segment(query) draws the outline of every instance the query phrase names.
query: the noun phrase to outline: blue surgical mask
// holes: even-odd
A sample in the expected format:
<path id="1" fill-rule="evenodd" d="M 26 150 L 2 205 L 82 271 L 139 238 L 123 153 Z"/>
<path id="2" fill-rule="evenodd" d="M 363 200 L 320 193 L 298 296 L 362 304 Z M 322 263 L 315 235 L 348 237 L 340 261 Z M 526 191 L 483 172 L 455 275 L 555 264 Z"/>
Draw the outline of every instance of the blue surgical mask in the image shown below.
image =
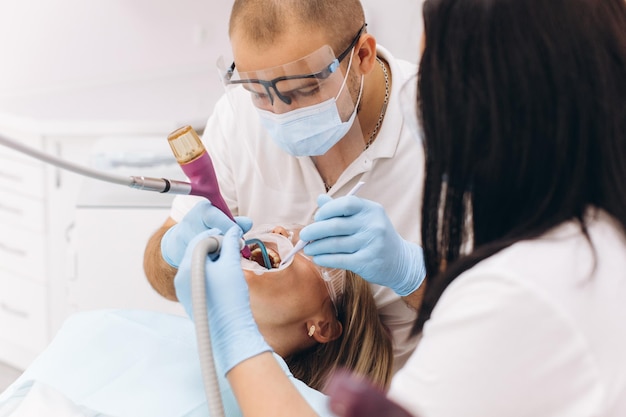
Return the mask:
<path id="1" fill-rule="evenodd" d="M 339 141 L 350 129 L 356 117 L 358 105 L 360 101 L 363 87 L 363 75 L 361 79 L 361 83 L 358 98 L 351 116 L 346 122 L 342 122 L 337 103 L 337 99 L 345 86 L 347 78 L 347 73 L 339 92 L 336 97 L 329 99 L 318 104 L 293 110 L 285 113 L 279 114 L 257 108 L 261 122 L 277 145 L 286 152 L 294 156 L 312 156 L 323 155 Z M 352 60 L 351 55 L 348 71 Z"/>

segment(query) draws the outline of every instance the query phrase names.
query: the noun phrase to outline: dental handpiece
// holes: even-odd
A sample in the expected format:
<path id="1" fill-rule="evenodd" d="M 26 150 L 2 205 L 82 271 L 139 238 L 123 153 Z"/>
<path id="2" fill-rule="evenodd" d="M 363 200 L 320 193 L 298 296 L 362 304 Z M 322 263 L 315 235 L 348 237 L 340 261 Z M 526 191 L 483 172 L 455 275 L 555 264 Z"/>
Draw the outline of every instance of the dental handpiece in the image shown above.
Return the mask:
<path id="1" fill-rule="evenodd" d="M 231 220 L 235 220 L 220 192 L 219 186 L 212 161 L 202 142 L 194 129 L 190 126 L 184 126 L 171 133 L 168 137 L 168 142 L 179 165 L 190 181 L 191 189 L 189 194 L 207 198 L 211 204 L 219 209 L 228 216 Z M 246 258 L 250 258 L 250 249 L 245 245 L 242 251 L 242 255 Z"/>
<path id="2" fill-rule="evenodd" d="M 156 178 L 141 176 L 127 176 L 117 175 L 93 169 L 59 158 L 23 144 L 0 134 L 0 144 L 8 147 L 39 160 L 86 177 L 115 184 L 127 186 L 135 189 L 185 195 L 190 194 L 192 188 L 190 184 L 186 182 L 162 178 Z"/>
<path id="3" fill-rule="evenodd" d="M 309 241 L 304 241 L 300 239 L 294 246 L 294 247 L 285 257 L 281 262 L 279 266 L 280 268 L 284 265 L 296 255 L 296 253 L 303 249 L 306 245 L 310 243 Z M 355 195 L 358 191 L 366 182 L 360 181 L 345 195 L 350 196 Z"/>
<path id="4" fill-rule="evenodd" d="M 125 186 L 140 190 L 153 191 L 161 193 L 202 196 L 206 198 L 234 221 L 233 217 L 220 193 L 212 162 L 202 143 L 196 133 L 189 125 L 175 131 L 168 137 L 168 141 L 180 166 L 193 183 L 163 178 L 157 178 L 141 176 L 128 176 L 118 175 L 94 169 L 59 158 L 23 144 L 0 134 L 0 144 L 8 147 L 39 160 L 80 175 L 102 181 Z M 249 258 L 250 250 L 246 245 L 241 252 L 244 257 Z"/>

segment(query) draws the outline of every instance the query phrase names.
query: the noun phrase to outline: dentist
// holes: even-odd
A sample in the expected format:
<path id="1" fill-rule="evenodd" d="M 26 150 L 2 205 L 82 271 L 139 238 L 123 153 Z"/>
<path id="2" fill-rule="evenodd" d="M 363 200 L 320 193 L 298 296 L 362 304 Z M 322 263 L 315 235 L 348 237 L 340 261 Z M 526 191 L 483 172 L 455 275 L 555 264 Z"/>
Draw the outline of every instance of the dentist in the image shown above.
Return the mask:
<path id="1" fill-rule="evenodd" d="M 423 148 L 414 130 L 416 65 L 396 59 L 368 33 L 362 6 L 358 0 L 285 1 L 235 0 L 231 15 L 229 32 L 234 60 L 222 59 L 218 68 L 227 92 L 217 104 L 203 134 L 203 141 L 213 161 L 222 194 L 234 216 L 247 216 L 239 221 L 244 230 L 250 227 L 250 218 L 256 223 L 309 224 L 314 220 L 319 194 L 338 199 L 324 206 L 318 216 L 336 213 L 333 202 L 344 204 L 350 218 L 349 227 L 342 225 L 332 232 L 352 234 L 358 240 L 340 249 L 352 253 L 345 261 L 329 262 L 343 265 L 370 281 L 381 318 L 392 334 L 394 342 L 394 368 L 399 369 L 414 349 L 417 339 L 409 335 L 421 294 L 419 289 L 425 275 L 420 242 L 420 215 L 424 162 Z M 177 300 L 173 280 L 189 242 L 199 233 L 211 227 L 227 230 L 232 223 L 207 202 L 186 196 L 176 198 L 169 217 L 147 244 L 143 267 L 152 286 L 167 299 Z M 359 181 L 366 182 L 357 197 L 342 197 Z"/>

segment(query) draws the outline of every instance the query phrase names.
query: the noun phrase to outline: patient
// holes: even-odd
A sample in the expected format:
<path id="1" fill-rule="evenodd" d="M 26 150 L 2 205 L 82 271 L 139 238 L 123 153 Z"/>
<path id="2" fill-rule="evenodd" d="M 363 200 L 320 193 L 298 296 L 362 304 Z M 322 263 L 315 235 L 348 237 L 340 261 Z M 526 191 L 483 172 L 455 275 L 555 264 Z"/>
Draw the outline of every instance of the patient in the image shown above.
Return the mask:
<path id="1" fill-rule="evenodd" d="M 287 362 L 292 373 L 315 389 L 322 390 L 329 374 L 339 367 L 353 369 L 356 373 L 369 376 L 382 388 L 386 388 L 392 372 L 392 349 L 390 336 L 382 324 L 368 283 L 349 271 L 318 267 L 301 252 L 298 253 L 286 268 L 257 275 L 258 269 L 250 266 L 251 262 L 242 258 L 242 265 L 248 285 L 253 315 L 266 341 Z M 301 226 L 267 228 L 259 225 L 244 237 L 263 236 L 269 251 L 274 251 L 281 239 L 289 241 L 290 245 L 279 250 L 277 264 L 298 240 Z"/>
<path id="2" fill-rule="evenodd" d="M 68 319 L 51 344 L 0 397 L 0 416 L 27 415 L 32 406 L 51 413 L 51 400 L 56 394 L 81 412 L 69 415 L 152 416 L 207 416 L 208 412 L 200 370 L 193 322 L 184 317 L 145 311 L 112 310 L 80 313 Z M 348 272 L 317 267 L 301 253 L 283 268 L 266 269 L 263 262 L 242 261 L 254 317 L 264 337 L 274 350 L 276 358 L 297 388 L 319 415 L 331 415 L 322 391 L 331 373 L 338 368 L 346 368 L 374 380 L 382 388 L 386 388 L 391 374 L 392 356 L 391 340 L 379 318 L 369 285 L 359 277 Z M 261 240 L 275 266 L 298 238 L 298 228 L 255 228 L 244 238 Z M 221 394 L 227 416 L 239 416 L 241 412 L 225 379 L 220 379 Z M 261 249 L 252 244 L 255 255 Z"/>

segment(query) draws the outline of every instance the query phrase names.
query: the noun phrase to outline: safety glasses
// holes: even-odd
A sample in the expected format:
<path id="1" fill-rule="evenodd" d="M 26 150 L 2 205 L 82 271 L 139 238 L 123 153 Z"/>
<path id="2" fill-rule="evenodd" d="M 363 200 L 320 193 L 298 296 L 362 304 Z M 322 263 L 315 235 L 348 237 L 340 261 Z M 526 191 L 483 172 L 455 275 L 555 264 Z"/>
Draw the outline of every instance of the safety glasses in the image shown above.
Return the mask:
<path id="1" fill-rule="evenodd" d="M 221 70 L 223 82 L 225 86 L 241 85 L 246 89 L 251 92 L 254 104 L 260 108 L 266 108 L 274 105 L 274 96 L 278 97 L 282 102 L 293 107 L 303 107 L 315 104 L 324 100 L 333 95 L 330 91 L 324 92 L 323 89 L 328 86 L 326 81 L 331 79 L 337 73 L 341 62 L 350 54 L 368 25 L 364 24 L 360 29 L 347 48 L 339 55 L 335 56 L 330 46 L 326 45 L 306 57 L 290 63 L 264 70 L 237 73 L 235 61 L 227 68 L 223 68 L 223 62 L 218 62 L 218 66 Z M 335 78 L 343 79 L 343 76 Z M 270 78 L 277 74 L 281 75 Z"/>

